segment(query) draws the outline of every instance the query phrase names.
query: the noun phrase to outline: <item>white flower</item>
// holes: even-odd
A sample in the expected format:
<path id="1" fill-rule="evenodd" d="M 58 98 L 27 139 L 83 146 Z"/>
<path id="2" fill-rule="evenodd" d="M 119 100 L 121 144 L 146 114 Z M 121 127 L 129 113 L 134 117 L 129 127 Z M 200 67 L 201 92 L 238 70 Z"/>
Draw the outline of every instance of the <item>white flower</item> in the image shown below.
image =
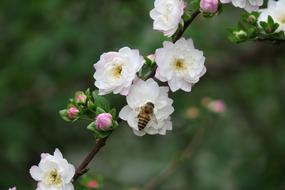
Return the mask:
<path id="1" fill-rule="evenodd" d="M 202 51 L 195 49 L 192 39 L 187 39 L 182 38 L 174 44 L 171 42 L 167 42 L 167 41 L 163 43 L 163 48 L 157 49 L 155 54 L 156 56 L 155 60 L 157 64 L 158 68 L 157 68 L 155 77 L 161 81 L 164 82 L 168 81 L 168 85 L 173 92 L 179 89 L 189 92 L 191 91 L 192 85 L 198 82 L 201 76 L 205 74 L 206 70 L 205 65 L 204 67 L 205 58 Z"/>
<path id="2" fill-rule="evenodd" d="M 101 55 L 100 59 L 94 66 L 96 70 L 94 75 L 95 81 L 95 85 L 99 90 L 99 95 L 104 95 L 112 92 L 116 94 L 120 93 L 122 95 L 127 95 L 130 87 L 133 81 L 136 77 L 136 73 L 140 70 L 144 63 L 144 58 L 140 55 L 138 50 L 134 50 L 127 47 L 119 49 L 119 52 L 111 52 L 105 53 Z"/>
<path id="3" fill-rule="evenodd" d="M 256 11 L 260 8 L 259 7 L 263 5 L 263 0 L 220 0 L 222 4 L 223 3 L 230 3 L 230 2 L 236 7 L 242 8 L 249 12 Z"/>
<path id="4" fill-rule="evenodd" d="M 164 35 L 169 37 L 173 35 L 176 31 L 178 27 L 179 23 L 184 12 L 185 5 L 183 0 L 155 0 L 154 4 L 155 8 L 150 11 L 150 15 L 151 17 L 154 21 L 153 26 L 154 30 L 156 30 L 160 31 L 164 33 Z"/>
<path id="5" fill-rule="evenodd" d="M 41 160 L 38 166 L 32 166 L 30 170 L 31 175 L 34 180 L 38 181 L 38 185 L 37 190 L 74 190 L 73 183 L 72 185 L 71 181 L 75 173 L 75 169 L 73 165 L 69 164 L 66 159 L 64 159 L 61 153 L 58 149 L 56 149 L 53 156 L 47 153 L 45 153 L 41 154 Z"/>
<path id="6" fill-rule="evenodd" d="M 271 16 L 275 22 L 279 24 L 279 26 L 276 31 L 277 32 L 284 31 L 285 33 L 285 0 L 280 0 L 276 2 L 277 1 L 270 0 L 268 3 L 268 8 L 259 10 L 261 13 L 258 19 L 258 23 L 260 23 L 262 21 L 267 22 L 268 16 Z"/>
<path id="7" fill-rule="evenodd" d="M 128 124 L 133 130 L 136 135 L 141 136 L 148 134 L 152 135 L 157 134 L 165 135 L 167 130 L 172 130 L 172 123 L 170 120 L 170 114 L 173 113 L 174 109 L 172 105 L 173 100 L 168 97 L 168 93 L 169 89 L 168 87 L 159 87 L 157 83 L 152 79 L 148 79 L 147 81 L 143 81 L 139 79 L 133 86 L 130 91 L 129 95 L 127 97 L 127 101 L 128 105 L 126 106 L 120 111 L 119 116 L 122 119 L 128 122 Z M 144 129 L 139 130 L 139 115 L 147 103 L 151 103 L 153 107 L 153 114 L 149 114 L 151 120 L 147 124 Z"/>

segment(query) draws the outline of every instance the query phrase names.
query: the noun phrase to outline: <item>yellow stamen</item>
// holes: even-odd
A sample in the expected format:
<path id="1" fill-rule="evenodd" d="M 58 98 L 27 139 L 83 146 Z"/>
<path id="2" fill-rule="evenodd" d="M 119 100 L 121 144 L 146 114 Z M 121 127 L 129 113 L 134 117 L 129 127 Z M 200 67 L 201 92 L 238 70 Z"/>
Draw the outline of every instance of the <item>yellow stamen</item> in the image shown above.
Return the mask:
<path id="1" fill-rule="evenodd" d="M 185 64 L 183 59 L 177 59 L 173 62 L 173 66 L 175 70 L 180 72 L 181 71 L 185 71 L 187 68 L 186 64 Z"/>
<path id="2" fill-rule="evenodd" d="M 121 65 L 117 65 L 113 68 L 112 72 L 113 76 L 117 78 L 120 78 L 121 76 L 122 70 L 122 66 Z"/>
<path id="3" fill-rule="evenodd" d="M 48 185 L 56 185 L 61 184 L 62 181 L 60 176 L 57 170 L 56 169 L 52 169 L 54 170 L 51 170 L 48 174 L 46 178 L 46 181 Z"/>

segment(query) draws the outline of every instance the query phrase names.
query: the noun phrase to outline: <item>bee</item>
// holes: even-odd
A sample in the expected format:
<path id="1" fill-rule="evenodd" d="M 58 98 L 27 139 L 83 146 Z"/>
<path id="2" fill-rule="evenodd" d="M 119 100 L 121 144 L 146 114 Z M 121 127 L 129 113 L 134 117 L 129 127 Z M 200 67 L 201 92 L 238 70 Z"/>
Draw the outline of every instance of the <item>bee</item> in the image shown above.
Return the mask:
<path id="1" fill-rule="evenodd" d="M 147 102 L 146 104 L 141 107 L 139 113 L 137 117 L 138 117 L 138 127 L 140 131 L 144 129 L 152 118 L 153 117 L 154 109 L 154 104 L 150 102 Z"/>

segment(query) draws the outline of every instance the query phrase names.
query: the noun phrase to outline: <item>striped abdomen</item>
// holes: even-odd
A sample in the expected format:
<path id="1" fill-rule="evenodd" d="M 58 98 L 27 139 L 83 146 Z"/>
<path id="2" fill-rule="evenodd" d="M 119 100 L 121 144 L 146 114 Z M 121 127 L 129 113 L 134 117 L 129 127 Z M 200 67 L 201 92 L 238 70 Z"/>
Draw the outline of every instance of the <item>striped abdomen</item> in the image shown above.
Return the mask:
<path id="1" fill-rule="evenodd" d="M 138 117 L 138 126 L 139 130 L 142 130 L 146 127 L 148 123 L 151 119 L 150 115 L 148 114 L 139 114 Z"/>

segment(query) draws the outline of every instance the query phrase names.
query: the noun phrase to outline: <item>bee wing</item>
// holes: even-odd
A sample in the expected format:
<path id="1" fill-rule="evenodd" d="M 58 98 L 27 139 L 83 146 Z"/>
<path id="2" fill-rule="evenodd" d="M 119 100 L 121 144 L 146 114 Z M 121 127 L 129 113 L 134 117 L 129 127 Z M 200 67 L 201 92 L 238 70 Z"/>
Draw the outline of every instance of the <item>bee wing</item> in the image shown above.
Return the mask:
<path id="1" fill-rule="evenodd" d="M 154 115 L 153 113 L 151 116 L 151 121 L 153 121 L 157 126 L 158 122 L 155 116 Z"/>

